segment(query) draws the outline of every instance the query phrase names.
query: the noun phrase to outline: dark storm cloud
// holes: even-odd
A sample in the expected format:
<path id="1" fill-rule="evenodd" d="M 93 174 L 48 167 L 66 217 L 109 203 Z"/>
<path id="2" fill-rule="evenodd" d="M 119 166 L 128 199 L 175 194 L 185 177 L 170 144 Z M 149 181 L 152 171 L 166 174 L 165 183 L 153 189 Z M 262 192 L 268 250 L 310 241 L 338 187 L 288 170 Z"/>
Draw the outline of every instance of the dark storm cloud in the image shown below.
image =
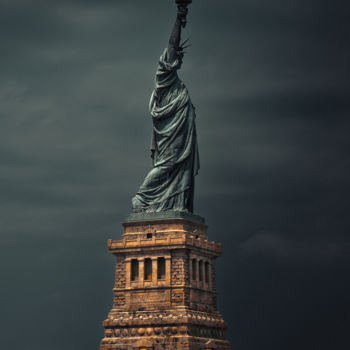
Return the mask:
<path id="1" fill-rule="evenodd" d="M 229 328 L 227 332 L 234 349 L 343 349 L 348 346 L 349 306 L 349 177 L 350 173 L 349 142 L 349 6 L 343 1 L 217 1 L 200 0 L 192 2 L 185 36 L 191 36 L 192 45 L 189 49 L 180 75 L 188 87 L 197 110 L 197 123 L 201 161 L 201 170 L 196 183 L 196 212 L 206 217 L 210 238 L 223 243 L 224 253 L 217 263 L 218 302 Z M 113 260 L 106 252 L 106 238 L 118 238 L 122 232 L 120 225 L 130 208 L 130 200 L 150 166 L 149 152 L 150 120 L 147 108 L 157 59 L 165 46 L 174 16 L 173 1 L 70 0 L 42 1 L 0 0 L 0 38 L 1 44 L 0 91 L 0 191 L 2 260 L 1 309 L 4 348 L 21 349 L 24 341 L 26 349 L 96 349 L 102 334 L 101 323 L 111 305 L 113 277 Z"/>

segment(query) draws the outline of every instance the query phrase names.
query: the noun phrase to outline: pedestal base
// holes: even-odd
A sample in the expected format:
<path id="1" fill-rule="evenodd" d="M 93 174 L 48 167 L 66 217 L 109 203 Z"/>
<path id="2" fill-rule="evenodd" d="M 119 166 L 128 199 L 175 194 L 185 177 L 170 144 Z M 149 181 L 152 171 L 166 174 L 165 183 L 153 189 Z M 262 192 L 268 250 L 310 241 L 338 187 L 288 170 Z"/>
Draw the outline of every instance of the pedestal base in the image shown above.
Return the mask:
<path id="1" fill-rule="evenodd" d="M 108 241 L 108 247 L 110 252 L 116 256 L 116 277 L 113 307 L 103 325 L 105 329 L 105 336 L 102 340 L 100 350 L 201 350 L 214 349 L 229 350 L 229 344 L 225 338 L 226 325 L 216 306 L 215 274 L 213 261 L 221 252 L 221 245 L 214 242 L 209 242 L 206 233 L 207 228 L 202 218 L 188 213 L 171 212 L 151 215 L 143 214 L 132 214 L 123 225 L 125 230 L 121 241 Z"/>

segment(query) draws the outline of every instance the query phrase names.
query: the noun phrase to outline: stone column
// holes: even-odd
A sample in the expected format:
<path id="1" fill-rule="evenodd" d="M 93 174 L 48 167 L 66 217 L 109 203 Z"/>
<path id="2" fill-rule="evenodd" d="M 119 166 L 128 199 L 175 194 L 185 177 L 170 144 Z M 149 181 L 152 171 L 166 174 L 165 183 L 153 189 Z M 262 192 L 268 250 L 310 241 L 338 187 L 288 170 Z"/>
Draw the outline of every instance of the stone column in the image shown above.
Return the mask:
<path id="1" fill-rule="evenodd" d="M 199 275 L 199 260 L 200 259 L 196 258 L 196 271 L 197 269 L 196 274 L 196 286 L 198 287 L 200 286 Z"/>
<path id="2" fill-rule="evenodd" d="M 209 290 L 211 287 L 211 261 L 208 261 L 208 282 L 207 286 Z"/>
<path id="3" fill-rule="evenodd" d="M 192 263 L 193 258 L 190 254 L 189 261 L 189 266 L 190 264 L 189 268 L 190 274 L 189 282 L 192 286 L 193 280 L 193 261 Z"/>
<path id="4" fill-rule="evenodd" d="M 157 261 L 157 257 L 152 257 L 152 284 L 155 285 L 157 284 L 158 276 L 158 270 Z"/>
<path id="5" fill-rule="evenodd" d="M 125 275 L 126 281 L 126 288 L 130 288 L 131 286 L 131 259 L 129 258 L 126 259 L 125 269 L 126 277 Z"/>
<path id="6" fill-rule="evenodd" d="M 167 257 L 165 257 L 166 271 L 166 282 L 169 286 L 171 282 L 171 257 L 169 256 Z"/>
<path id="7" fill-rule="evenodd" d="M 140 258 L 138 259 L 139 261 L 139 286 L 142 287 L 143 287 L 144 283 L 144 258 Z"/>

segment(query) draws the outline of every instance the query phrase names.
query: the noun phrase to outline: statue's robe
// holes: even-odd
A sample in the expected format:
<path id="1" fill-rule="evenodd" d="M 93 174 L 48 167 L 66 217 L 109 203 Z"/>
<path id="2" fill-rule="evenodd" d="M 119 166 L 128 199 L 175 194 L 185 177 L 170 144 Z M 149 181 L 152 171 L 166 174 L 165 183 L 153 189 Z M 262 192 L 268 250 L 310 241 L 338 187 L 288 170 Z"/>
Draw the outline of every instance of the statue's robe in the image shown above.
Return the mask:
<path id="1" fill-rule="evenodd" d="M 155 87 L 150 100 L 150 111 L 153 121 L 153 126 L 151 150 L 154 156 L 153 163 L 153 169 L 149 172 L 135 197 L 132 200 L 133 212 L 157 212 L 171 210 L 181 211 L 186 210 L 193 212 L 194 177 L 199 171 L 199 161 L 195 121 L 195 109 L 191 102 L 188 91 L 177 75 L 177 71 L 181 65 L 181 59 L 177 59 L 173 62 L 169 62 L 167 58 L 167 50 L 165 50 L 160 58 L 156 74 Z"/>

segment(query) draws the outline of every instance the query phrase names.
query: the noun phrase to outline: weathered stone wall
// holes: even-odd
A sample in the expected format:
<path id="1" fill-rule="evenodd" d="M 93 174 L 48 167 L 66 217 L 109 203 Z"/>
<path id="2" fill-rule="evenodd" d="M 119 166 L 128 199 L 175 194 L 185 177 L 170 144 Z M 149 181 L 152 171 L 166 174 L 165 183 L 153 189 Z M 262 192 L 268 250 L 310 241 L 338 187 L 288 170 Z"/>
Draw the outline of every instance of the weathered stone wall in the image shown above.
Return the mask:
<path id="1" fill-rule="evenodd" d="M 172 253 L 171 264 L 171 284 L 172 286 L 183 285 L 186 283 L 185 282 L 189 281 L 189 260 L 188 253 L 184 250 L 180 250 L 182 251 L 173 251 Z"/>
<path id="2" fill-rule="evenodd" d="M 120 255 L 116 256 L 116 265 L 115 284 L 115 288 L 125 288 L 126 278 L 125 258 L 125 256 L 123 255 Z"/>
<path id="3" fill-rule="evenodd" d="M 114 300 L 113 307 L 116 308 L 120 308 L 124 306 L 125 306 L 126 302 L 126 296 L 124 292 L 115 292 L 114 295 Z"/>

